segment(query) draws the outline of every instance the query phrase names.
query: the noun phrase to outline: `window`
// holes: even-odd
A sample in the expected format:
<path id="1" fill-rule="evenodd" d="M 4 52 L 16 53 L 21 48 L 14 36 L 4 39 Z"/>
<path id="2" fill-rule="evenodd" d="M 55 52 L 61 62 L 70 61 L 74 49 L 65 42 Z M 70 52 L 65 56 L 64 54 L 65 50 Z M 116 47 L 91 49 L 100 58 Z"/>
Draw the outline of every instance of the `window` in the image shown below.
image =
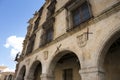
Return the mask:
<path id="1" fill-rule="evenodd" d="M 35 22 L 34 25 L 35 23 L 34 27 L 34 31 L 38 29 L 39 24 L 41 17 L 43 9 L 43 8 L 42 6 L 38 12 L 38 17 Z"/>
<path id="2" fill-rule="evenodd" d="M 53 28 L 48 28 L 46 31 L 46 42 L 51 42 L 53 38 Z"/>
<path id="3" fill-rule="evenodd" d="M 30 39 L 29 38 L 29 43 L 27 47 L 27 51 L 26 52 L 27 54 L 32 52 L 33 50 L 34 45 L 35 41 L 36 35 L 32 35 Z"/>
<path id="4" fill-rule="evenodd" d="M 42 46 L 52 41 L 53 39 L 53 27 L 50 27 L 46 29 L 43 29 L 43 33 L 41 37 L 41 42 L 40 46 Z"/>
<path id="5" fill-rule="evenodd" d="M 84 3 L 77 8 L 71 11 L 72 15 L 73 28 L 74 27 L 75 27 L 81 24 L 81 23 L 86 21 L 87 20 L 91 17 L 90 12 L 89 6 L 87 1 L 84 2 Z"/>
<path id="6" fill-rule="evenodd" d="M 73 69 L 66 69 L 64 70 L 63 71 L 63 80 L 73 80 Z"/>
<path id="7" fill-rule="evenodd" d="M 39 23 L 40 19 L 40 15 L 35 22 L 34 31 L 37 30 Z"/>
<path id="8" fill-rule="evenodd" d="M 48 10 L 47 14 L 47 18 L 49 18 L 54 14 L 55 10 L 55 6 L 57 2 L 56 0 L 52 0 L 50 4 L 47 8 Z"/>

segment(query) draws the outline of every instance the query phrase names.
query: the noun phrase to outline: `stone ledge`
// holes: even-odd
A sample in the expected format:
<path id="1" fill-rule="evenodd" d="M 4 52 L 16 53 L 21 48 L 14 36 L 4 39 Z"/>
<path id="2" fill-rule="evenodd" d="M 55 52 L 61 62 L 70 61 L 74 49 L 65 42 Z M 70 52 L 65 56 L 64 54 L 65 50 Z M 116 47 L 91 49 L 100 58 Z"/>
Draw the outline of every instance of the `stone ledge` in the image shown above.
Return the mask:
<path id="1" fill-rule="evenodd" d="M 102 68 L 94 67 L 87 67 L 89 68 L 84 68 L 79 71 L 81 75 L 82 74 L 93 73 L 99 72 L 100 73 L 104 73 L 105 72 Z"/>

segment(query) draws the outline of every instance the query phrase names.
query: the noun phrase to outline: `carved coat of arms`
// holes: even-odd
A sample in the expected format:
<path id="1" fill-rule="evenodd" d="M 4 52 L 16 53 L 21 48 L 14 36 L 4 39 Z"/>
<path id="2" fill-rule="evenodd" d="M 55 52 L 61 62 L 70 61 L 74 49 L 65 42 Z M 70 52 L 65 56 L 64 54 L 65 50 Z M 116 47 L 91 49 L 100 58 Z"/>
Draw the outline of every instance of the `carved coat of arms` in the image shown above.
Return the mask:
<path id="1" fill-rule="evenodd" d="M 87 43 L 88 38 L 87 40 L 87 34 L 84 33 L 82 34 L 78 36 L 77 35 L 77 40 L 79 47 L 84 47 Z"/>
<path id="2" fill-rule="evenodd" d="M 47 60 L 48 58 L 48 51 L 44 51 L 44 60 Z"/>

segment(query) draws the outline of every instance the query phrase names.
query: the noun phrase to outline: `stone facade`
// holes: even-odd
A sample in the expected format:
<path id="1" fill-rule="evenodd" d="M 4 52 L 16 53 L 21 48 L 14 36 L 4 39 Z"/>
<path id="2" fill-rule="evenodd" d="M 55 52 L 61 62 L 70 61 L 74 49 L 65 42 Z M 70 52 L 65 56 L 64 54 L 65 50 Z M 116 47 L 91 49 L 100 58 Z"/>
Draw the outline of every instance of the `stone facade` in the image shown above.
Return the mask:
<path id="1" fill-rule="evenodd" d="M 1 72 L 0 75 L 0 80 L 14 80 L 14 72 Z"/>
<path id="2" fill-rule="evenodd" d="M 120 52 L 120 0 L 46 0 L 45 4 L 44 4 L 40 10 L 35 13 L 33 18 L 32 18 L 28 21 L 29 23 L 28 30 L 23 45 L 23 49 L 22 53 L 18 59 L 17 58 L 18 63 L 16 67 L 16 80 L 119 80 L 120 78 L 120 62 L 119 64 Z M 76 16 L 79 12 L 81 16 Z"/>
<path id="3" fill-rule="evenodd" d="M 14 72 L 8 71 L 5 70 L 9 67 L 4 66 L 0 66 L 0 80 L 14 80 Z"/>

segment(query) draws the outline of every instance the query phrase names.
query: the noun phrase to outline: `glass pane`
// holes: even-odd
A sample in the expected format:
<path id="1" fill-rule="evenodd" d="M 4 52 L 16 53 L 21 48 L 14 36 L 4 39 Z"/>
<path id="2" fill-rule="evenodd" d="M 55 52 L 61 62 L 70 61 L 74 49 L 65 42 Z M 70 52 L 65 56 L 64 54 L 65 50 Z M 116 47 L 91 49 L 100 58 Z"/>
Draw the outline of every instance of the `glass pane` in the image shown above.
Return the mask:
<path id="1" fill-rule="evenodd" d="M 53 38 L 53 32 L 52 28 L 51 28 L 47 30 L 47 35 L 46 36 L 47 42 L 50 42 Z"/>
<path id="2" fill-rule="evenodd" d="M 81 10 L 82 16 L 81 14 L 82 20 L 83 21 L 84 21 L 90 18 L 90 15 L 89 8 L 87 3 L 85 3 L 81 5 Z"/>
<path id="3" fill-rule="evenodd" d="M 80 24 L 81 22 L 80 13 L 79 8 L 73 11 L 73 22 L 74 26 L 76 26 Z"/>

